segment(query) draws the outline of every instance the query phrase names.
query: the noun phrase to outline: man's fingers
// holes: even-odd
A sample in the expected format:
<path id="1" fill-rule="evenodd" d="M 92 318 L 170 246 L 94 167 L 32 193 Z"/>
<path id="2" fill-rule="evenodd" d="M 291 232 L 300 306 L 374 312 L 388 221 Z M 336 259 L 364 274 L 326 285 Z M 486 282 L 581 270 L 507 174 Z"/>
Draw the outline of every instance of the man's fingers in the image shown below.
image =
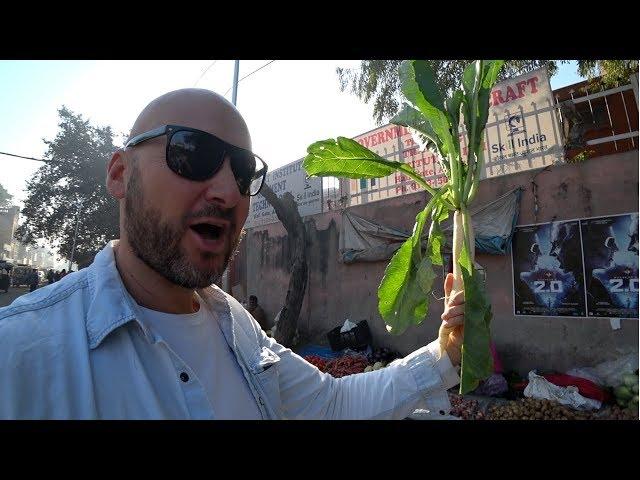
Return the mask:
<path id="1" fill-rule="evenodd" d="M 448 300 L 448 304 L 450 307 L 463 304 L 464 302 L 464 291 L 458 291 L 454 296 L 449 298 Z"/>
<path id="2" fill-rule="evenodd" d="M 441 318 L 446 321 L 458 316 L 464 315 L 464 309 L 465 307 L 463 303 L 462 305 L 458 305 L 451 307 L 450 307 L 442 314 Z"/>
<path id="3" fill-rule="evenodd" d="M 448 273 L 445 279 L 444 286 L 445 297 L 448 298 L 452 290 L 454 277 L 452 273 Z"/>
<path id="4" fill-rule="evenodd" d="M 464 324 L 464 315 L 462 314 L 460 315 L 445 318 L 443 317 L 443 321 L 448 327 L 452 327 L 462 325 Z"/>

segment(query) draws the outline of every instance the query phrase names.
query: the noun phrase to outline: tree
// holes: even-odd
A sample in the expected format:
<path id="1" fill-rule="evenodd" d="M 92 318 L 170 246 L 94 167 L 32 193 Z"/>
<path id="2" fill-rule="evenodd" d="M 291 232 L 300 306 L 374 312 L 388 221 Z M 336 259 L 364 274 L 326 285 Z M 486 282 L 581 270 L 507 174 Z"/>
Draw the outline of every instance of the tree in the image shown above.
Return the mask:
<path id="1" fill-rule="evenodd" d="M 79 222 L 74 257 L 80 268 L 89 264 L 97 252 L 111 239 L 118 238 L 119 230 L 119 214 L 117 201 L 108 194 L 105 183 L 106 165 L 116 148 L 111 127 L 94 127 L 80 116 L 63 106 L 59 111 L 59 130 L 54 141 L 43 140 L 49 146 L 44 158 L 48 160 L 27 183 L 26 191 L 28 195 L 21 213 L 24 221 L 16 231 L 15 237 L 29 244 L 34 244 L 40 239 L 47 239 L 54 247 L 58 247 L 59 254 L 67 259 L 71 257 L 76 218 Z"/>
<path id="2" fill-rule="evenodd" d="M 638 72 L 638 60 L 582 60 L 578 61 L 578 72 L 581 76 L 589 78 L 592 82 L 606 88 L 611 88 L 628 83 L 630 75 Z"/>
<path id="3" fill-rule="evenodd" d="M 363 60 L 359 69 L 349 69 L 337 68 L 341 91 L 345 91 L 348 88 L 364 102 L 369 102 L 373 97 L 373 118 L 379 126 L 399 112 L 401 98 L 398 71 L 401 60 Z M 465 68 L 473 60 L 429 60 L 428 62 L 436 73 L 436 81 L 441 91 L 449 93 L 458 87 L 458 83 Z M 551 76 L 557 71 L 556 62 L 551 60 L 511 60 L 506 62 L 499 76 L 498 81 L 514 76 L 520 75 L 543 66 L 547 67 Z"/>
<path id="4" fill-rule="evenodd" d="M 373 99 L 373 118 L 379 126 L 399 112 L 400 98 L 398 68 L 401 60 L 363 60 L 359 69 L 337 69 L 341 92 L 348 89 L 366 103 Z M 638 71 L 638 60 L 578 60 L 578 72 L 581 76 L 589 78 L 596 82 L 600 81 L 605 88 L 619 85 L 628 82 L 630 74 Z M 441 91 L 449 93 L 457 87 L 459 79 L 470 60 L 429 60 L 428 62 L 436 72 L 436 81 Z M 505 64 L 498 79 L 500 81 L 542 67 L 547 67 L 551 77 L 557 72 L 558 62 L 551 60 L 509 60 Z M 568 63 L 568 60 L 561 60 L 560 63 Z M 601 80 L 595 77 L 602 75 Z"/>
<path id="5" fill-rule="evenodd" d="M 0 208 L 10 206 L 12 197 L 4 187 L 1 183 L 0 185 Z"/>
<path id="6" fill-rule="evenodd" d="M 287 192 L 279 199 L 269 186 L 265 183 L 262 188 L 261 193 L 268 202 L 274 209 L 278 218 L 283 224 L 287 232 L 290 249 L 290 266 L 291 276 L 284 306 L 281 311 L 274 337 L 277 342 L 286 346 L 293 346 L 294 339 L 297 329 L 298 319 L 305 293 L 308 273 L 308 267 L 306 253 L 306 231 L 295 201 L 291 193 Z"/>

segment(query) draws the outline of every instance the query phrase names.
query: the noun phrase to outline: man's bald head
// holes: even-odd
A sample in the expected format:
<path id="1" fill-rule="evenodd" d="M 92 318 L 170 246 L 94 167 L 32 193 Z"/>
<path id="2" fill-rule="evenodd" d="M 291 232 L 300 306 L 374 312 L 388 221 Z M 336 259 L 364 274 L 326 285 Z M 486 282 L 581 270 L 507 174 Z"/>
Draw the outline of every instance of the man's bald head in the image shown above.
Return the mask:
<path id="1" fill-rule="evenodd" d="M 141 112 L 133 125 L 129 138 L 130 138 L 163 125 L 170 124 L 190 127 L 209 132 L 234 145 L 251 150 L 251 140 L 246 123 L 234 105 L 217 93 L 204 89 L 186 88 L 167 93 L 150 102 Z"/>
<path id="2" fill-rule="evenodd" d="M 127 149 L 115 152 L 108 166 L 107 187 L 112 195 L 120 200 L 120 215 L 121 245 L 150 268 L 174 284 L 190 289 L 208 286 L 219 278 L 240 241 L 243 226 L 247 218 L 250 202 L 249 196 L 240 192 L 231 157 L 214 158 L 215 151 L 203 152 L 196 161 L 222 162 L 213 176 L 203 180 L 192 180 L 178 174 L 169 167 L 165 148 L 168 136 L 161 135 Z M 247 126 L 236 108 L 219 94 L 203 89 L 182 89 L 165 94 L 152 101 L 139 115 L 131 131 L 130 138 L 164 125 L 175 125 L 197 129 L 210 133 L 231 144 L 251 150 L 251 142 Z"/>

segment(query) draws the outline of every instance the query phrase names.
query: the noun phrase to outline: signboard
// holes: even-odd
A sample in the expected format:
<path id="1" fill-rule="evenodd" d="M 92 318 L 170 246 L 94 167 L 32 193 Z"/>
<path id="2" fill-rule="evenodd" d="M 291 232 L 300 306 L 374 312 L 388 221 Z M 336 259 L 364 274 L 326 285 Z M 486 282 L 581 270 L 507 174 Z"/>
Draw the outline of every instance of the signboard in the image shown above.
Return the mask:
<path id="1" fill-rule="evenodd" d="M 298 206 L 298 211 L 302 217 L 318 213 L 322 210 L 321 200 L 322 194 L 322 177 L 307 177 L 302 165 L 303 158 L 299 160 L 267 173 L 266 182 L 279 198 L 287 192 L 292 194 Z M 279 221 L 274 209 L 261 194 L 251 197 L 249 214 L 244 228 L 251 228 Z"/>
<path id="2" fill-rule="evenodd" d="M 485 169 L 481 178 L 498 176 L 531 169 L 541 168 L 563 160 L 564 153 L 554 101 L 546 69 L 542 68 L 504 81 L 495 85 L 491 93 L 488 121 L 485 132 Z M 358 136 L 353 139 L 384 158 L 410 164 L 432 187 L 440 187 L 447 181 L 434 153 L 420 149 L 409 128 L 389 124 Z M 374 201 L 422 190 L 414 181 L 404 175 L 398 173 L 377 179 L 348 180 L 352 205 Z M 463 121 L 461 120 L 459 136 L 463 158 L 468 154 L 467 145 L 468 141 Z"/>
<path id="3" fill-rule="evenodd" d="M 546 68 L 542 68 L 523 75 L 511 78 L 495 85 L 491 92 L 488 122 L 485 132 L 485 167 L 484 178 L 513 173 L 525 170 L 541 168 L 563 160 L 564 152 L 554 101 Z"/>
<path id="4" fill-rule="evenodd" d="M 581 222 L 584 251 L 584 258 L 587 298 L 588 315 L 596 317 L 629 318 L 638 318 L 638 292 L 639 288 L 638 269 L 638 213 L 588 219 Z"/>
<path id="5" fill-rule="evenodd" d="M 512 248 L 515 315 L 554 316 L 586 316 L 582 255 L 581 254 L 580 229 L 579 220 L 568 221 L 516 227 L 512 242 Z"/>
<path id="6" fill-rule="evenodd" d="M 514 315 L 570 316 L 620 318 L 638 318 L 639 291 L 638 246 L 638 213 L 616 215 L 516 227 L 512 243 Z"/>

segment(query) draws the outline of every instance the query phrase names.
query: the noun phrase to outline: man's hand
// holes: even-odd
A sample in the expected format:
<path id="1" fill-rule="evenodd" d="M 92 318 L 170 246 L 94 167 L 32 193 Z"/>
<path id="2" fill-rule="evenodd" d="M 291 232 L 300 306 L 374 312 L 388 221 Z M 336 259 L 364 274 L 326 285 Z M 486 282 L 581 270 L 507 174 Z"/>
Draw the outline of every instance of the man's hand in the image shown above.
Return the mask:
<path id="1" fill-rule="evenodd" d="M 459 365 L 461 360 L 461 349 L 463 341 L 464 327 L 464 291 L 457 292 L 454 296 L 450 296 L 453 283 L 453 274 L 449 273 L 446 278 L 444 283 L 445 299 L 445 308 L 441 317 L 443 321 L 439 330 L 439 341 L 441 352 L 446 351 L 450 360 L 454 366 Z"/>

